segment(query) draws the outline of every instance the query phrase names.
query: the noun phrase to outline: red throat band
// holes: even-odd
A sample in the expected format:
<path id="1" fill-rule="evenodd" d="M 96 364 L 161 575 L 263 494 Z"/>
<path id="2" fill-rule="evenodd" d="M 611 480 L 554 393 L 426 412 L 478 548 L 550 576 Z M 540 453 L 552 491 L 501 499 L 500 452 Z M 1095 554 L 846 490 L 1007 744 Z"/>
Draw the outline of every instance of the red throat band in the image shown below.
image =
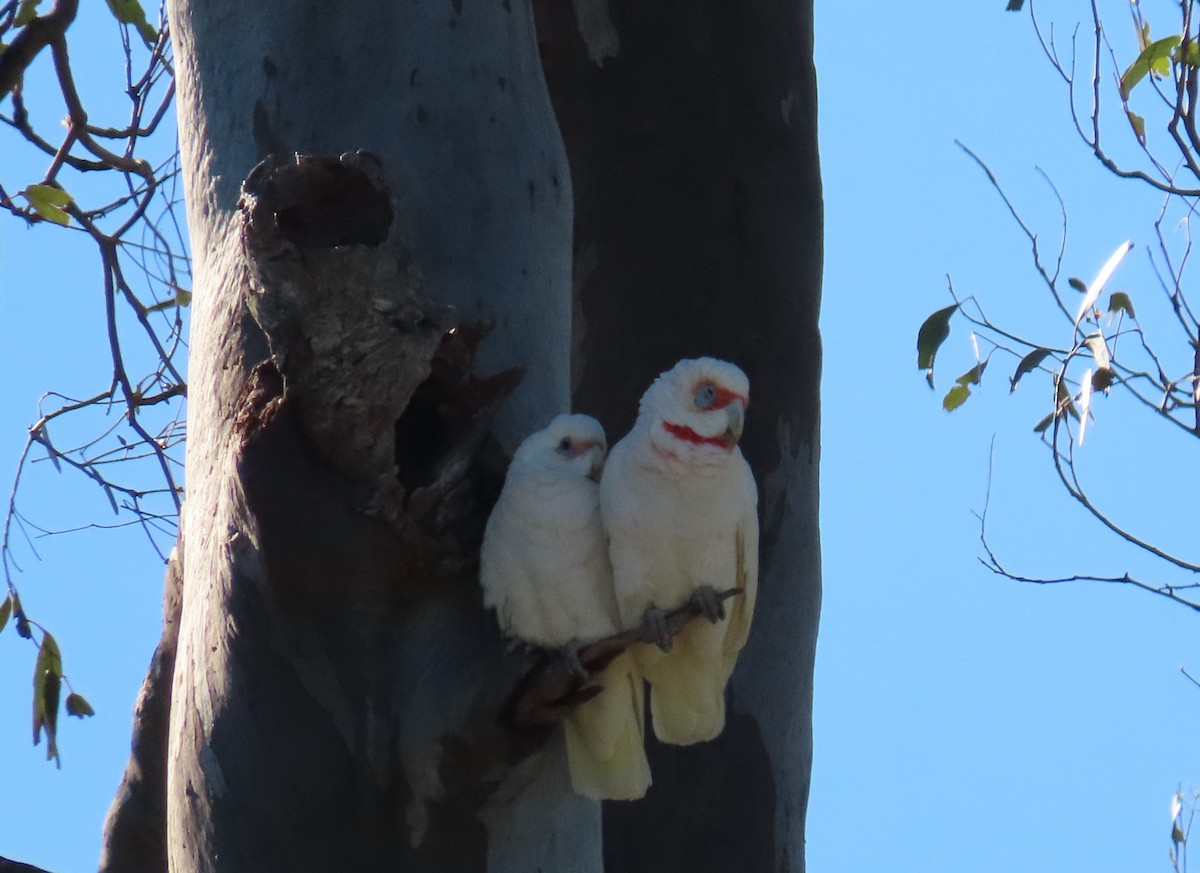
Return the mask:
<path id="1" fill-rule="evenodd" d="M 664 430 L 676 438 L 686 442 L 698 445 L 707 444 L 717 446 L 729 452 L 737 442 L 724 434 L 710 437 L 701 436 L 689 427 L 665 421 L 662 424 Z"/>

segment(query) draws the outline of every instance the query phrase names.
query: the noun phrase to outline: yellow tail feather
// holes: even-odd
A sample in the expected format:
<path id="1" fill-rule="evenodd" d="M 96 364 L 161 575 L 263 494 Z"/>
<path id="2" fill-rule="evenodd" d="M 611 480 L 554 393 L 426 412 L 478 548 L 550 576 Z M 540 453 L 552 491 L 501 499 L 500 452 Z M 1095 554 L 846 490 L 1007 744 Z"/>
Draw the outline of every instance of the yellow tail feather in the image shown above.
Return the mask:
<path id="1" fill-rule="evenodd" d="M 617 658 L 600 677 L 605 691 L 577 708 L 564 722 L 569 769 L 573 789 L 579 794 L 596 799 L 629 800 L 643 797 L 652 781 L 644 749 L 644 689 L 642 676 L 633 658 L 627 653 Z"/>

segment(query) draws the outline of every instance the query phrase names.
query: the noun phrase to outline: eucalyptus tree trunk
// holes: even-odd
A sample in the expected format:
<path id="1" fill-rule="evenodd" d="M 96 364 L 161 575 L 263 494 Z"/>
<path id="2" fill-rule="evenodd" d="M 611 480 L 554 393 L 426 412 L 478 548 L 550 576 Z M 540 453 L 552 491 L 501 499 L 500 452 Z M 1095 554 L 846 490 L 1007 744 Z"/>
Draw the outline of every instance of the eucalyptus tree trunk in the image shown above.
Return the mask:
<path id="1" fill-rule="evenodd" d="M 809 0 L 667 1 L 538 1 L 540 44 L 528 0 L 369 0 L 356 4 L 172 0 L 181 137 L 195 273 L 185 531 L 171 564 L 166 630 L 139 705 L 134 757 L 107 824 L 105 873 L 286 870 L 523 871 L 801 871 L 811 743 L 811 682 L 820 586 L 817 523 L 818 298 L 822 241 Z M 600 806 L 570 793 L 559 748 L 543 731 L 512 730 L 513 689 L 529 689 L 529 659 L 505 652 L 493 617 L 482 609 L 472 558 L 507 448 L 570 403 L 601 418 L 614 440 L 631 424 L 641 390 L 678 358 L 703 354 L 736 360 L 750 374 L 754 401 L 743 446 L 759 480 L 764 537 L 758 615 L 732 683 L 727 729 L 715 742 L 682 749 L 650 744 L 655 785 L 641 802 Z M 543 61 L 566 144 L 564 150 L 541 69 Z M 292 152 L 331 156 L 345 157 L 291 161 Z"/>
<path id="2" fill-rule="evenodd" d="M 171 871 L 358 870 L 599 870 L 599 807 L 571 794 L 554 748 L 524 759 L 511 773 L 489 755 L 490 693 L 506 686 L 502 642 L 465 574 L 417 560 L 392 516 L 447 475 L 446 457 L 412 458 L 436 445 L 470 454 L 481 441 L 458 443 L 438 397 L 423 397 L 415 385 L 470 358 L 472 341 L 438 361 L 429 340 L 451 336 L 471 318 L 494 318 L 497 328 L 480 346 L 476 372 L 523 366 L 525 380 L 501 410 L 496 430 L 506 445 L 568 407 L 571 198 L 568 168 L 543 82 L 528 0 L 239 3 L 232 0 L 175 0 L 170 9 L 177 66 L 181 143 L 196 280 L 192 333 L 183 603 L 172 698 L 167 789 L 167 840 Z M 383 244 L 355 259 L 355 243 L 368 250 L 372 232 L 339 238 L 337 224 L 354 225 L 353 211 L 319 221 L 339 250 L 304 237 L 255 241 L 264 261 L 248 265 L 238 224 L 239 185 L 262 158 L 302 153 L 335 154 L 368 150 L 395 188 Z M 331 356 L 347 368 L 344 398 L 336 382 L 313 373 Z M 389 332 L 403 360 L 376 361 Z M 391 426 L 409 399 L 425 417 Z M 266 220 L 306 223 L 271 204 Z M 422 306 L 425 299 L 458 307 L 458 313 Z M 402 482 L 404 493 L 388 494 L 388 478 Z M 386 396 L 388 379 L 406 387 Z M 465 412 L 467 430 L 482 411 Z M 305 320 L 324 306 L 320 324 Z"/>
<path id="3" fill-rule="evenodd" d="M 812 748 L 812 679 L 820 599 L 818 516 L 818 398 L 821 362 L 818 315 L 822 259 L 822 207 L 817 148 L 811 0 L 575 0 L 576 18 L 561 0 L 535 0 L 544 67 L 571 164 L 575 199 L 574 403 L 579 410 L 599 416 L 613 440 L 628 430 L 636 414 L 636 399 L 655 376 L 683 357 L 713 355 L 739 363 L 750 377 L 752 401 L 742 445 L 759 483 L 762 542 L 760 591 L 751 633 L 732 680 L 725 732 L 712 742 L 686 748 L 649 744 L 654 784 L 643 802 L 605 804 L 605 869 L 627 873 L 801 871 Z"/>

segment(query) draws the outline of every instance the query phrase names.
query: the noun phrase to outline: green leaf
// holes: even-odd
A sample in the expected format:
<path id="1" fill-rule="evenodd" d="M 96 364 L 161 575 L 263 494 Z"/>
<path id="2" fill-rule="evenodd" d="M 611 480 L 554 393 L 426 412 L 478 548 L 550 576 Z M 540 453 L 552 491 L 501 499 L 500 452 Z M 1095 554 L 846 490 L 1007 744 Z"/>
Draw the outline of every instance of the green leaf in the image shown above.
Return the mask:
<path id="1" fill-rule="evenodd" d="M 71 195 L 63 189 L 49 185 L 39 184 L 29 186 L 20 192 L 36 212 L 45 219 L 66 227 L 70 222 L 70 218 L 64 209 L 71 201 Z"/>
<path id="2" fill-rule="evenodd" d="M 148 23 L 143 7 L 138 0 L 106 0 L 109 9 L 119 22 L 134 25 L 147 45 L 152 45 L 157 41 L 158 35 L 156 29 Z"/>
<path id="3" fill-rule="evenodd" d="M 62 672 L 62 664 L 61 653 L 56 641 L 49 632 L 43 632 L 43 638 L 39 651 L 36 669 L 40 671 L 45 670 L 61 676 Z"/>
<path id="4" fill-rule="evenodd" d="M 1076 277 L 1070 277 L 1067 282 L 1072 288 L 1081 293 L 1086 293 L 1087 287 L 1085 283 L 1080 279 Z"/>
<path id="5" fill-rule="evenodd" d="M 1022 376 L 1030 372 L 1039 367 L 1046 357 L 1051 354 L 1049 349 L 1041 348 L 1037 348 L 1027 354 L 1022 358 L 1010 380 L 1010 394 L 1014 392 Z"/>
<path id="6" fill-rule="evenodd" d="M 1052 413 L 1043 417 L 1034 427 L 1034 432 L 1039 433 L 1046 431 L 1054 419 L 1054 414 Z"/>
<path id="7" fill-rule="evenodd" d="M 95 714 L 93 707 L 79 694 L 72 692 L 67 697 L 65 703 L 65 708 L 68 715 L 80 718 L 90 717 Z"/>
<path id="8" fill-rule="evenodd" d="M 20 4 L 13 22 L 13 26 L 22 26 L 33 20 L 36 16 L 36 9 L 42 0 L 21 0 Z"/>
<path id="9" fill-rule="evenodd" d="M 57 722 L 61 689 L 61 676 L 47 672 L 45 676 L 42 691 L 41 729 L 47 740 L 47 761 L 53 760 L 59 762 L 57 743 Z M 38 745 L 37 727 L 35 724 L 35 734 L 34 745 Z"/>
<path id="10" fill-rule="evenodd" d="M 1148 44 L 1121 77 L 1120 88 L 1122 99 L 1127 100 L 1132 89 L 1148 74 L 1165 77 L 1170 71 L 1171 56 L 1182 40 L 1181 35 L 1174 35 Z"/>
<path id="11" fill-rule="evenodd" d="M 1065 412 L 1070 414 L 1074 419 L 1079 420 L 1080 416 L 1078 411 L 1069 392 L 1066 387 L 1064 379 L 1056 377 L 1055 381 L 1056 389 L 1056 409 L 1055 414 L 1060 418 Z"/>
<path id="12" fill-rule="evenodd" d="M 1176 60 L 1188 66 L 1195 67 L 1200 66 L 1200 47 L 1193 37 L 1185 46 L 1181 54 L 1176 56 Z"/>
<path id="13" fill-rule="evenodd" d="M 145 309 L 145 314 L 149 315 L 154 313 L 163 311 L 177 305 L 175 299 L 167 299 L 154 304 Z"/>
<path id="14" fill-rule="evenodd" d="M 944 410 L 948 412 L 953 411 L 963 404 L 970 395 L 972 391 L 968 385 L 960 383 L 956 383 L 945 396 L 942 403 Z"/>
<path id="15" fill-rule="evenodd" d="M 0 632 L 2 632 L 10 617 L 12 606 L 12 600 L 11 595 L 6 595 L 5 599 L 0 605 Z"/>
<path id="16" fill-rule="evenodd" d="M 932 390 L 933 387 L 933 365 L 938 350 L 950 333 L 949 319 L 959 307 L 957 303 L 937 311 L 928 317 L 919 329 L 917 344 L 918 348 L 918 368 L 926 371 L 926 379 Z"/>
<path id="17" fill-rule="evenodd" d="M 1136 138 L 1141 145 L 1145 146 L 1147 142 L 1145 130 L 1145 118 L 1129 110 L 1127 110 L 1127 116 L 1133 130 Z"/>
<path id="18" fill-rule="evenodd" d="M 146 314 L 163 311 L 172 307 L 178 307 L 182 308 L 190 305 L 192 297 L 191 292 L 185 289 L 177 288 L 174 298 L 161 301 L 145 309 Z"/>
<path id="19" fill-rule="evenodd" d="M 956 379 L 956 384 L 962 385 L 979 384 L 987 365 L 987 361 L 980 361 L 973 368 Z"/>
<path id="20" fill-rule="evenodd" d="M 61 688 L 62 662 L 58 646 L 51 634 L 44 632 L 34 670 L 33 731 L 33 743 L 38 746 L 42 734 L 45 734 L 47 741 L 47 760 L 58 760 L 56 737 L 57 721 Z"/>
<path id="21" fill-rule="evenodd" d="M 1129 296 L 1126 292 L 1113 292 L 1110 296 L 1108 307 L 1109 313 L 1123 312 L 1127 313 L 1130 317 L 1136 320 L 1136 315 Z"/>
<path id="22" fill-rule="evenodd" d="M 1008 0 L 1006 11 L 1020 11 L 1023 7 L 1024 0 Z"/>
<path id="23" fill-rule="evenodd" d="M 952 411 L 962 405 L 971 394 L 970 385 L 978 385 L 987 365 L 987 361 L 982 361 L 956 379 L 956 383 L 943 399 L 943 407 L 947 412 Z"/>
<path id="24" fill-rule="evenodd" d="M 53 185 L 41 184 L 36 184 L 27 187 L 22 193 L 31 201 L 35 200 L 61 209 L 69 204 L 72 198 L 70 194 L 61 188 Z"/>

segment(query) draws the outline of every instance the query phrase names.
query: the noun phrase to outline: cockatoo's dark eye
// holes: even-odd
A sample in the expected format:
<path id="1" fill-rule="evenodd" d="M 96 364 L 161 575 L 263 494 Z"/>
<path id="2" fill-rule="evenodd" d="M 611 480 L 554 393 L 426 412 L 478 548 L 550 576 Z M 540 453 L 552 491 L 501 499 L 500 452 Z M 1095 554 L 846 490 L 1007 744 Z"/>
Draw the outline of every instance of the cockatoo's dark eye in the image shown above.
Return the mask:
<path id="1" fill-rule="evenodd" d="M 556 451 L 564 455 L 570 455 L 572 448 L 572 443 L 569 437 L 565 437 L 560 440 L 556 448 Z"/>
<path id="2" fill-rule="evenodd" d="M 697 407 L 702 410 L 710 408 L 716 399 L 717 391 L 716 387 L 710 383 L 705 383 L 698 388 L 694 395 L 694 402 Z"/>

